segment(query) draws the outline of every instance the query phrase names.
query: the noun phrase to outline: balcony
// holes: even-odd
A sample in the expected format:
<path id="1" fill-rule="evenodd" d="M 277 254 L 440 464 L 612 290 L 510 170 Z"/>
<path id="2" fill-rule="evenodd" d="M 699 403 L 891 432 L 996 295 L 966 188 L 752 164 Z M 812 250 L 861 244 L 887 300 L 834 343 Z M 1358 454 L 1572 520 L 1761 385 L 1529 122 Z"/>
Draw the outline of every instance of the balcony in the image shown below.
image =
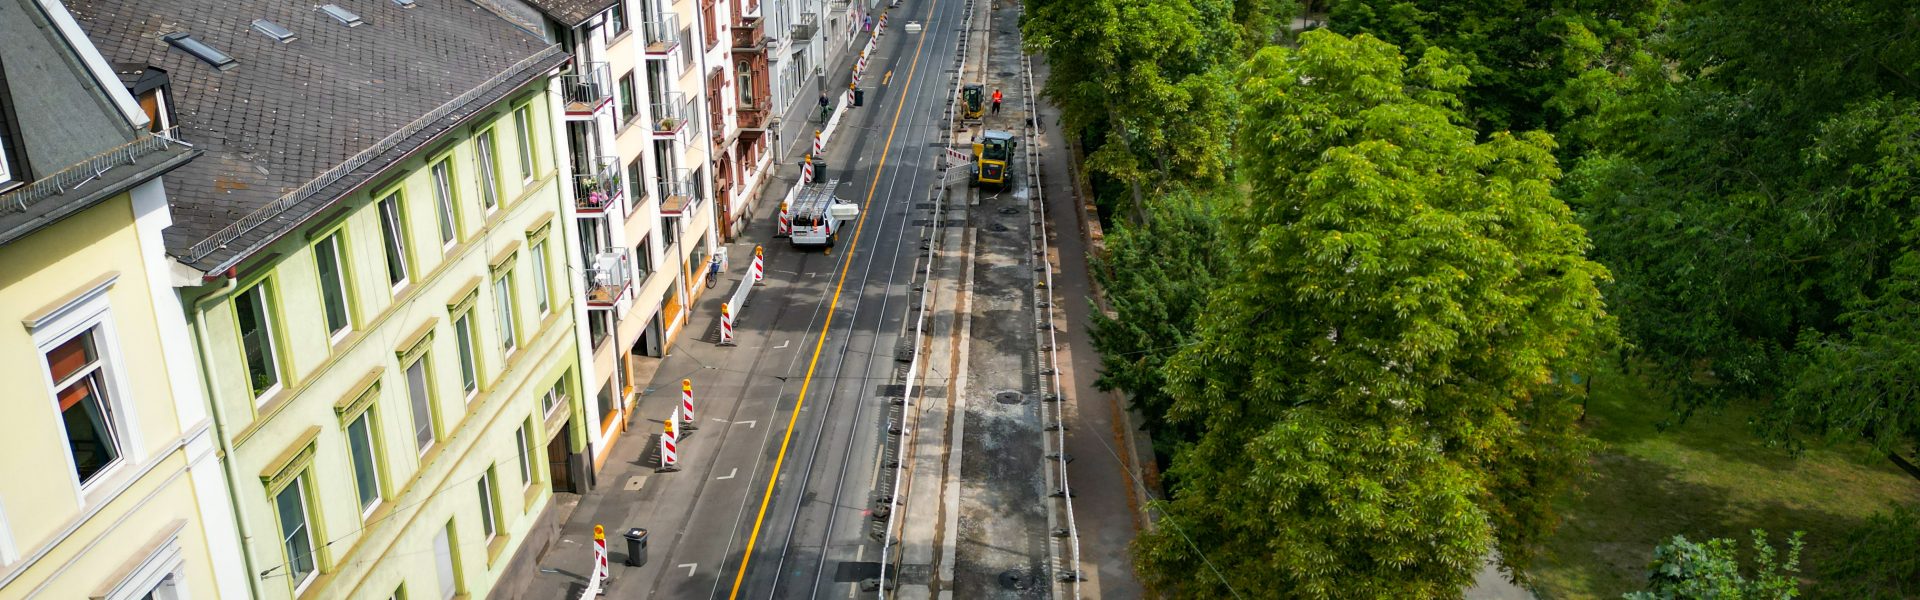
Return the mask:
<path id="1" fill-rule="evenodd" d="M 591 117 L 600 109 L 611 105 L 613 93 L 609 66 L 605 63 L 594 62 L 580 64 L 574 72 L 561 75 L 561 90 L 565 112 L 569 116 Z"/>
<path id="2" fill-rule="evenodd" d="M 593 255 L 591 265 L 585 271 L 585 290 L 587 305 L 592 308 L 611 308 L 621 299 L 631 284 L 632 262 L 628 249 L 623 248 L 605 250 Z"/>
<path id="3" fill-rule="evenodd" d="M 679 24 L 676 14 L 662 14 L 641 23 L 641 31 L 645 54 L 650 58 L 666 58 L 683 43 L 679 38 Z"/>
<path id="4" fill-rule="evenodd" d="M 761 132 L 765 131 L 768 127 L 772 112 L 769 97 L 761 96 L 737 105 L 738 124 L 739 130 Z"/>
<path id="5" fill-rule="evenodd" d="M 686 102 L 684 93 L 678 92 L 668 92 L 660 96 L 661 100 L 652 103 L 652 131 L 657 135 L 663 137 L 671 137 L 677 134 L 687 123 L 691 114 L 686 109 Z"/>
<path id="6" fill-rule="evenodd" d="M 812 39 L 818 28 L 818 15 L 812 12 L 801 13 L 799 20 L 791 26 L 790 37 L 799 44 Z"/>
<path id="7" fill-rule="evenodd" d="M 595 159 L 584 165 L 575 165 L 573 178 L 577 212 L 582 216 L 598 216 L 619 205 L 619 201 L 624 189 L 621 179 L 622 171 L 617 157 L 608 156 Z"/>
<path id="8" fill-rule="evenodd" d="M 732 48 L 734 53 L 751 53 L 764 52 L 766 48 L 766 43 L 761 31 L 762 19 L 758 17 L 742 17 L 736 22 L 731 30 Z"/>
<path id="9" fill-rule="evenodd" d="M 657 178 L 656 183 L 660 199 L 660 213 L 664 216 L 678 216 L 693 209 L 698 203 L 693 193 L 691 169 L 674 169 L 672 176 Z"/>

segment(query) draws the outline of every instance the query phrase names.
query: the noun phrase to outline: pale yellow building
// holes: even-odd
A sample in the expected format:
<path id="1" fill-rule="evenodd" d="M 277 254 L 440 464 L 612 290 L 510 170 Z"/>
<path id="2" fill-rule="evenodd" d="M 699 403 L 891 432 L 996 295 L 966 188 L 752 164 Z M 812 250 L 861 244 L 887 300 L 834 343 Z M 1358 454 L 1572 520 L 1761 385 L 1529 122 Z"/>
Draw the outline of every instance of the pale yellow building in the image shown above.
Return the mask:
<path id="1" fill-rule="evenodd" d="M 162 176 L 196 158 L 197 151 L 169 138 L 165 72 L 110 66 L 87 40 L 67 11 L 55 0 L 0 0 L 0 399 L 0 598 L 119 599 L 246 598 L 246 587 L 236 564 L 238 541 L 182 312 L 172 290 L 160 232 L 172 223 Z"/>

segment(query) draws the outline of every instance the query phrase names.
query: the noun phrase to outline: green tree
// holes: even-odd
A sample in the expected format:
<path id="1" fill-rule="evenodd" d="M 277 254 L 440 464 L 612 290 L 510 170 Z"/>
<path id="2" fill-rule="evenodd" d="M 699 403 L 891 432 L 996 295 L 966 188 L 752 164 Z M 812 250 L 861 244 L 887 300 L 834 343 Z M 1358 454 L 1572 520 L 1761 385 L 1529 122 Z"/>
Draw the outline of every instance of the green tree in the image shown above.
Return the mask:
<path id="1" fill-rule="evenodd" d="M 1752 530 L 1754 558 L 1751 577 L 1743 573 L 1735 543 L 1729 539 L 1713 539 L 1703 544 L 1692 542 L 1678 535 L 1655 549 L 1655 556 L 1649 568 L 1647 590 L 1626 594 L 1627 600 L 1786 600 L 1799 596 L 1797 579 L 1791 574 L 1797 571 L 1802 545 L 1798 532 L 1789 537 L 1787 554 L 1783 559 L 1767 540 L 1764 530 Z"/>
<path id="2" fill-rule="evenodd" d="M 1457 93 L 1467 82 L 1466 69 L 1436 48 L 1410 66 L 1394 46 L 1365 35 L 1351 39 L 1318 30 L 1305 33 L 1299 50 L 1264 49 L 1243 69 L 1240 86 L 1245 109 L 1238 149 L 1248 196 L 1226 210 L 1225 247 L 1239 258 L 1206 305 L 1197 338 L 1166 368 L 1176 419 L 1199 426 L 1202 436 L 1173 460 L 1171 500 L 1160 505 L 1164 524 L 1138 542 L 1144 579 L 1158 591 L 1182 597 L 1226 597 L 1232 590 L 1289 597 L 1456 598 L 1493 546 L 1512 564 L 1523 564 L 1548 524 L 1551 499 L 1577 471 L 1587 445 L 1573 430 L 1568 403 L 1552 382 L 1554 373 L 1579 369 L 1610 330 L 1597 287 L 1608 273 L 1582 255 L 1588 242 L 1566 206 L 1549 193 L 1559 174 L 1547 134 L 1497 134 L 1482 143 L 1464 121 Z"/>
<path id="3" fill-rule="evenodd" d="M 1874 328 L 1893 336 L 1892 323 L 1869 313 L 1900 310 L 1904 274 L 1894 264 L 1913 244 L 1906 225 L 1920 213 L 1914 199 L 1916 98 L 1920 98 L 1920 6 L 1904 0 L 1838 0 L 1813 4 L 1780 0 L 1701 0 L 1680 5 L 1664 34 L 1627 60 L 1590 65 L 1562 98 L 1586 115 L 1576 129 L 1595 146 L 1571 173 L 1561 193 L 1577 206 L 1596 243 L 1594 255 L 1619 277 L 1609 294 L 1632 346 L 1672 393 L 1681 418 L 1697 407 L 1738 398 L 1772 403 L 1768 433 L 1792 443 L 1798 435 L 1863 434 L 1877 441 L 1910 446 L 1911 399 L 1869 419 L 1833 418 L 1844 405 L 1882 401 L 1894 380 L 1854 379 L 1833 369 L 1892 370 L 1894 362 L 1872 367 L 1865 361 L 1906 360 L 1874 346 Z M 1862 396 L 1829 399 L 1821 391 Z"/>
<path id="4" fill-rule="evenodd" d="M 1240 28 L 1234 24 L 1234 0 L 1043 0 L 1029 4 L 1022 26 L 1027 51 L 1046 54 L 1051 73 L 1042 91 L 1061 111 L 1064 128 L 1070 137 L 1087 141 L 1086 167 L 1093 173 L 1122 181 L 1131 191 L 1134 219 L 1145 219 L 1148 193 L 1172 180 L 1203 184 L 1221 181 L 1227 171 L 1233 101 L 1230 68 L 1239 58 Z"/>
<path id="5" fill-rule="evenodd" d="M 1344 34 L 1366 33 L 1398 45 L 1410 55 L 1420 55 L 1428 48 L 1445 48 L 1470 69 L 1472 84 L 1462 93 L 1471 117 L 1482 132 L 1558 129 L 1560 114 L 1547 106 L 1595 58 L 1632 45 L 1656 25 L 1665 0 L 1461 0 L 1440 2 L 1417 0 L 1335 0 L 1329 26 Z"/>
<path id="6" fill-rule="evenodd" d="M 1123 390 L 1130 395 L 1133 407 L 1140 410 L 1157 445 L 1169 447 L 1192 438 L 1192 432 L 1174 426 L 1166 417 L 1173 400 L 1165 391 L 1164 364 L 1194 337 L 1201 308 L 1210 289 L 1231 267 L 1231 257 L 1219 254 L 1218 223 L 1214 205 L 1219 202 L 1213 195 L 1180 191 L 1150 201 L 1150 218 L 1140 223 L 1120 223 L 1106 236 L 1106 254 L 1094 260 L 1093 271 L 1114 314 L 1111 318 L 1096 311 L 1089 333 L 1095 348 L 1101 352 L 1102 372 L 1096 383 L 1103 390 Z"/>

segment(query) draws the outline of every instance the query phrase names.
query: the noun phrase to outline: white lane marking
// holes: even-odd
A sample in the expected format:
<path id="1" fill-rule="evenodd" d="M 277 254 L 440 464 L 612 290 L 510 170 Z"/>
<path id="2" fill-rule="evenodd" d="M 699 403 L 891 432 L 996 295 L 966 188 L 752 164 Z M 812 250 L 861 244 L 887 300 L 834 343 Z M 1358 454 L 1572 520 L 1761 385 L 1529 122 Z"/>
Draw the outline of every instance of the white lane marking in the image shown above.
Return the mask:
<path id="1" fill-rule="evenodd" d="M 788 347 L 790 340 L 785 340 L 779 345 L 772 348 L 774 349 L 783 349 Z"/>
<path id="2" fill-rule="evenodd" d="M 737 421 L 733 423 L 737 425 L 742 423 L 746 424 L 750 428 L 755 428 L 758 420 L 747 420 L 745 421 Z"/>
<path id="3" fill-rule="evenodd" d="M 716 480 L 721 480 L 730 479 L 734 478 L 737 474 L 737 468 L 732 468 L 728 474 L 724 476 L 716 477 Z"/>
<path id="4" fill-rule="evenodd" d="M 688 577 L 692 577 L 697 567 L 697 563 L 684 563 L 677 565 L 677 568 L 685 568 L 689 571 L 688 573 Z"/>

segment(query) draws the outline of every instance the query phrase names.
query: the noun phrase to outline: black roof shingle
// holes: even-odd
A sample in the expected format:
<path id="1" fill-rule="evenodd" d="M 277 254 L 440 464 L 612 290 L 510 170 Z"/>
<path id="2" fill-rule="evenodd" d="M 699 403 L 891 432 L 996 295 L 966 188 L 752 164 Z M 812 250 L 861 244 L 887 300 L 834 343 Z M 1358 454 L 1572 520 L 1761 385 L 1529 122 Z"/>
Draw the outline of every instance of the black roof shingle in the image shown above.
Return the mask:
<path id="1" fill-rule="evenodd" d="M 387 0 L 334 0 L 364 18 L 365 25 L 348 28 L 307 3 L 281 0 L 70 0 L 69 8 L 108 61 L 158 66 L 169 75 L 180 137 L 207 153 L 166 177 L 175 224 L 164 233 L 169 253 L 203 271 L 234 264 L 362 185 L 390 165 L 566 60 L 559 48 L 512 25 L 494 13 L 466 0 L 421 0 L 410 10 Z M 237 59 L 238 68 L 222 72 L 161 40 L 162 34 L 184 32 Z M 292 30 L 299 38 L 284 44 L 251 28 L 253 19 L 265 18 Z"/>

